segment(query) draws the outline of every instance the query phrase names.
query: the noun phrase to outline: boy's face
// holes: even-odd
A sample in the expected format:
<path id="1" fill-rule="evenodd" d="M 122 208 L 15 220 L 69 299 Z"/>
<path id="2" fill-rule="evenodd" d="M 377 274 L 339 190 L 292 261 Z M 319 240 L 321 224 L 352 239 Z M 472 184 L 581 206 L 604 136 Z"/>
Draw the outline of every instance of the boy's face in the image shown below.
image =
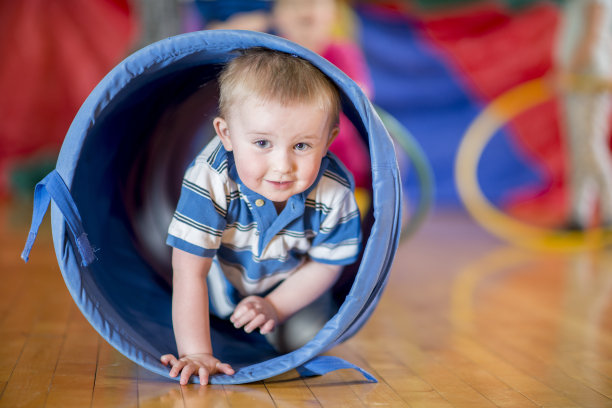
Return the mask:
<path id="1" fill-rule="evenodd" d="M 284 106 L 275 101 L 263 102 L 253 97 L 249 97 L 230 108 L 227 120 L 219 117 L 214 120 L 215 129 L 226 150 L 233 152 L 239 176 L 244 184 L 250 189 L 276 203 L 284 203 L 292 196 L 303 192 L 313 184 L 318 174 L 322 159 L 325 155 L 329 146 L 338 132 L 337 128 L 330 130 L 329 114 L 315 104 L 293 104 Z"/>

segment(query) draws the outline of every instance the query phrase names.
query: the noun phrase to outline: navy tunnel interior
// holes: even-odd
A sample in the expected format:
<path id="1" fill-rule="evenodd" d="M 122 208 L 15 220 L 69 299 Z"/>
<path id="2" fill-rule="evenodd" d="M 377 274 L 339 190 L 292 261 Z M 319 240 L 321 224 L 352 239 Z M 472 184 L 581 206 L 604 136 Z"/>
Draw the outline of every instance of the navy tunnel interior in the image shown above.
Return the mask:
<path id="1" fill-rule="evenodd" d="M 91 266 L 91 278 L 103 297 L 123 320 L 130 322 L 131 329 L 149 342 L 151 356 L 169 352 L 176 353 L 171 323 L 171 276 L 170 249 L 165 243 L 167 229 L 179 195 L 183 173 L 190 162 L 212 136 L 212 120 L 215 116 L 218 96 L 216 77 L 223 64 L 211 64 L 173 72 L 150 80 L 143 78 L 125 89 L 106 107 L 90 130 L 78 163 L 72 187 L 72 193 L 79 208 L 91 242 L 103 249 L 97 252 L 98 261 Z M 278 355 L 261 336 L 234 329 L 228 322 L 213 321 L 213 347 L 218 357 L 236 367 L 254 364 Z M 347 280 L 356 268 L 349 267 L 335 293 L 335 298 L 346 296 Z"/>

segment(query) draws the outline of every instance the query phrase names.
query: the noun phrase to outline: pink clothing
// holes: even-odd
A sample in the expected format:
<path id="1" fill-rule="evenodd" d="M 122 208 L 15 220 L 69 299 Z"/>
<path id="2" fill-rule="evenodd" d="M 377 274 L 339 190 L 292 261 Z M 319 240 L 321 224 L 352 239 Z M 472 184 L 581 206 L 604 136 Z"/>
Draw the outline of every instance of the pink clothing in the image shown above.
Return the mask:
<path id="1" fill-rule="evenodd" d="M 352 79 L 360 85 L 368 97 L 372 97 L 373 88 L 369 71 L 366 63 L 365 58 L 360 49 L 356 44 L 348 41 L 336 41 L 330 43 L 321 55 L 330 62 L 340 69 Z"/>
<path id="2" fill-rule="evenodd" d="M 371 189 L 371 177 L 369 152 L 365 140 L 345 115 L 341 114 L 340 121 L 340 132 L 330 147 L 331 151 L 336 154 L 354 176 L 356 187 Z M 340 69 L 358 84 L 369 98 L 372 94 L 372 85 L 371 80 L 364 57 L 360 50 L 355 44 L 346 41 L 342 42 L 331 42 L 321 55 Z"/>

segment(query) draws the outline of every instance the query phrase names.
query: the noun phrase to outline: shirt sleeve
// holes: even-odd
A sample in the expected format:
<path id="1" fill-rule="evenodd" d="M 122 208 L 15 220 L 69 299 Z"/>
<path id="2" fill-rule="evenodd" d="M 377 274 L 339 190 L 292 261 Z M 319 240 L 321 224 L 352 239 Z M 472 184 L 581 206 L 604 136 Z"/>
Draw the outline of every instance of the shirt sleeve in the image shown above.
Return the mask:
<path id="1" fill-rule="evenodd" d="M 309 257 L 318 262 L 330 264 L 347 265 L 356 261 L 359 253 L 361 242 L 361 224 L 359 212 L 352 190 L 346 189 L 330 207 L 324 211 L 323 219 L 320 224 L 319 230 L 316 236 L 313 240 L 312 245 L 308 252 Z"/>
<path id="2" fill-rule="evenodd" d="M 183 180 L 179 201 L 168 231 L 167 244 L 171 246 L 199 256 L 208 257 L 213 257 L 220 246 L 222 235 L 226 225 L 227 204 L 226 193 L 226 184 L 223 176 L 211 168 L 206 161 L 197 158 L 194 163 L 187 171 Z"/>

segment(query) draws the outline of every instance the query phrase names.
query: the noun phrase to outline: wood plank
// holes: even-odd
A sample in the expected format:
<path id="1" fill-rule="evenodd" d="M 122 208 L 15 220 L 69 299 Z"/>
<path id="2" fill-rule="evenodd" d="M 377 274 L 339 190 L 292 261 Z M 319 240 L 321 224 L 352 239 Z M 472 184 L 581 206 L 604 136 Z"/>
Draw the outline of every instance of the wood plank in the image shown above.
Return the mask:
<path id="1" fill-rule="evenodd" d="M 464 356 L 484 368 L 510 387 L 526 397 L 537 405 L 543 407 L 555 407 L 553 406 L 578 408 L 580 406 L 562 394 L 533 377 L 530 373 L 526 373 L 516 367 L 504 358 L 482 346 L 473 340 L 462 337 L 456 337 L 453 342 L 453 347 L 457 353 Z"/>
<path id="2" fill-rule="evenodd" d="M 212 385 L 202 386 L 198 384 L 190 384 L 181 387 L 182 394 L 185 408 L 213 407 L 226 408 L 230 407 L 229 401 L 227 400 L 223 385 Z"/>
<path id="3" fill-rule="evenodd" d="M 99 408 L 118 406 L 137 406 L 138 402 L 137 387 L 135 381 L 130 379 L 122 378 L 103 377 L 101 378 L 96 377 L 95 385 L 91 403 L 91 407 L 101 407 Z"/>
<path id="4" fill-rule="evenodd" d="M 597 372 L 603 375 L 608 379 L 612 378 L 612 360 L 603 360 L 595 361 L 588 359 L 592 356 L 588 356 L 590 357 L 585 358 L 589 367 L 591 367 Z"/>
<path id="5" fill-rule="evenodd" d="M 368 407 L 374 407 L 381 406 L 397 408 L 403 408 L 411 406 L 405 400 L 381 378 L 378 383 L 364 382 L 359 373 L 349 370 L 341 370 L 337 374 L 343 382 L 344 386 L 348 385 L 363 404 Z"/>
<path id="6" fill-rule="evenodd" d="M 92 365 L 96 366 L 98 363 L 98 356 L 100 345 L 104 341 L 85 319 L 74 304 L 71 309 L 70 320 L 66 332 L 64 344 L 62 348 L 58 363 L 58 369 L 61 369 L 63 364 L 75 363 Z"/>
<path id="7" fill-rule="evenodd" d="M 467 383 L 463 381 L 453 373 L 445 367 L 435 362 L 419 362 L 409 365 L 416 373 L 433 386 L 435 390 L 455 407 L 473 407 L 492 408 L 496 406 Z"/>
<path id="8" fill-rule="evenodd" d="M 441 396 L 436 390 L 426 391 L 409 391 L 402 389 L 401 384 L 392 380 L 393 384 L 398 386 L 397 392 L 404 400 L 408 402 L 409 406 L 415 408 L 450 408 L 454 406 Z"/>
<path id="9" fill-rule="evenodd" d="M 577 405 L 589 408 L 597 408 L 612 404 L 612 400 L 580 382 L 573 379 L 547 362 L 538 361 L 530 357 L 524 351 L 513 348 L 494 338 L 487 337 L 482 340 L 495 354 L 511 362 L 525 373 L 530 373 L 531 376 L 546 385 L 560 394 L 566 396 L 569 400 L 574 401 Z"/>
<path id="10" fill-rule="evenodd" d="M 454 373 L 459 378 L 471 386 L 498 407 L 504 408 L 523 407 L 521 408 L 538 407 L 532 402 L 523 395 L 510 387 L 488 371 L 456 352 L 451 350 L 445 350 L 443 351 L 430 353 L 435 359 Z"/>
<path id="11" fill-rule="evenodd" d="M 142 367 L 138 367 L 138 406 L 141 408 L 152 408 L 172 406 L 174 408 L 180 408 L 185 406 L 181 389 L 181 387 L 178 382 L 170 381 L 154 373 L 149 372 Z"/>
<path id="12" fill-rule="evenodd" d="M 3 333 L 3 336 L 11 335 L 11 333 L 30 333 L 37 317 L 38 310 L 42 307 L 36 304 L 38 303 L 32 301 L 32 298 L 38 296 L 38 293 L 35 293 L 30 289 L 24 291 L 22 296 L 18 297 L 14 303 L 8 315 L 4 317 L 0 324 L 0 333 Z"/>
<path id="13" fill-rule="evenodd" d="M 100 337 L 97 361 L 97 372 L 96 376 L 102 378 L 106 378 L 114 380 L 131 380 L 136 384 L 139 367 L 122 354 L 101 338 Z"/>
<path id="14" fill-rule="evenodd" d="M 70 310 L 70 321 L 66 330 L 65 337 L 48 393 L 46 407 L 68 408 L 73 407 L 86 407 L 91 406 L 96 376 L 98 349 L 100 340 L 97 334 L 89 325 L 73 304 Z"/>
<path id="15" fill-rule="evenodd" d="M 539 406 L 554 406 L 577 407 L 578 405 L 554 390 L 515 367 L 509 362 L 492 353 L 486 348 L 478 344 L 478 339 L 474 340 L 458 336 L 454 336 L 451 344 L 445 344 L 441 349 L 445 349 L 451 345 L 456 352 L 471 360 L 477 365 L 500 380 L 518 393 L 525 396 Z M 429 357 L 427 353 L 418 349 L 417 345 L 405 342 L 402 344 L 394 343 L 390 349 L 394 350 L 391 359 L 395 358 L 403 363 L 413 371 L 419 378 L 427 383 L 431 383 L 433 388 L 446 398 L 451 394 L 445 393 L 440 387 L 435 385 L 436 381 L 435 375 L 431 378 L 432 374 L 423 375 L 423 371 L 436 366 L 435 357 Z M 432 320 L 428 324 L 417 329 L 428 332 L 432 337 L 448 336 L 446 328 L 439 326 L 444 323 L 436 323 Z M 358 343 L 357 347 L 365 355 L 369 354 L 368 347 L 372 347 L 371 343 Z M 453 407 L 467 402 L 454 400 L 450 401 Z M 415 364 L 410 364 L 410 360 L 414 360 Z M 419 372 L 419 365 L 423 367 Z"/>
<path id="16" fill-rule="evenodd" d="M 536 377 L 553 389 L 569 397 L 580 395 L 579 400 L 593 400 L 590 404 L 610 403 L 606 399 L 601 399 L 597 392 L 593 393 L 589 384 L 584 387 L 580 385 L 581 379 L 576 373 L 582 371 L 579 365 L 567 364 L 562 368 L 559 363 L 559 357 L 574 349 L 580 349 L 582 354 L 589 347 L 564 340 L 562 353 L 551 355 L 551 351 L 559 350 L 558 336 L 551 336 L 551 333 L 559 333 L 559 328 L 564 321 L 570 321 L 571 333 L 588 333 L 585 318 L 567 319 L 567 310 L 560 309 L 558 297 L 550 295 L 563 289 L 563 285 L 558 283 L 550 284 L 559 276 L 559 269 L 563 269 L 563 264 L 558 261 L 551 263 L 554 267 L 542 267 L 542 261 L 536 258 L 536 262 L 524 266 L 525 271 L 518 271 L 512 275 L 513 285 L 499 285 L 500 290 L 490 291 L 473 314 L 478 326 L 472 328 L 472 336 L 477 342 L 481 342 L 483 337 L 491 336 L 493 331 L 498 330 L 496 338 L 504 344 L 513 343 L 515 354 L 506 358 L 516 364 L 515 357 L 520 356 L 525 364 L 525 357 L 532 360 L 530 369 L 524 364 L 521 371 L 525 373 L 533 373 L 534 364 L 538 365 L 539 371 L 549 373 L 548 380 L 542 377 Z M 598 388 L 604 395 L 609 388 L 607 384 Z M 566 389 L 569 382 L 571 390 Z M 573 377 L 569 381 L 567 376 Z"/>
<path id="17" fill-rule="evenodd" d="M 139 381 L 138 388 L 138 406 L 142 408 L 152 408 L 172 406 L 174 408 L 185 407 L 184 399 L 179 384 L 145 382 L 144 384 Z"/>
<path id="18" fill-rule="evenodd" d="M 26 335 L 19 332 L 0 332 L 0 335 L 2 339 L 2 343 L 0 349 L 0 382 L 6 383 L 12 374 L 17 363 L 22 353 L 24 347 L 27 341 Z"/>
<path id="19" fill-rule="evenodd" d="M 377 378 L 378 383 L 372 383 L 364 379 L 361 373 L 354 370 L 340 370 L 337 372 L 340 378 L 344 381 L 344 385 L 348 385 L 356 396 L 367 406 L 377 406 L 381 405 L 393 407 L 405 407 L 409 406 L 405 400 L 398 394 L 396 390 L 389 385 L 379 367 L 395 367 L 404 367 L 398 364 L 396 360 L 391 362 L 380 356 L 380 349 L 376 350 L 378 357 L 374 355 L 361 353 L 356 353 L 350 346 L 350 340 L 347 344 L 343 344 L 333 349 L 332 354 L 351 362 L 368 371 Z M 376 369 L 374 366 L 376 362 L 380 363 Z"/>
<path id="20" fill-rule="evenodd" d="M 3 286 L 12 288 L 12 290 L 0 297 L 0 330 L 4 329 L 4 330 L 8 329 L 8 325 L 5 325 L 4 322 L 10 314 L 14 314 L 14 308 L 17 304 L 25 291 L 26 280 L 26 276 L 28 276 L 28 271 L 20 270 L 15 270 L 10 274 L 2 274 L 3 280 Z M 0 265 L 11 265 L 15 263 L 15 260 L 0 259 Z M 11 256 L 15 256 L 14 252 Z"/>
<path id="21" fill-rule="evenodd" d="M 91 408 L 117 406 L 137 406 L 138 402 L 138 389 L 137 366 L 119 353 L 104 341 L 100 340 L 99 350 L 94 391 Z"/>
<path id="22" fill-rule="evenodd" d="M 501 350 L 526 372 L 536 373 L 535 377 L 581 404 L 587 406 L 600 406 L 611 402 L 609 395 L 612 390 L 612 382 L 585 365 L 583 361 L 577 358 L 571 359 L 572 351 L 590 349 L 578 333 L 594 333 L 586 318 L 575 318 L 575 312 L 589 303 L 589 295 L 582 299 L 581 305 L 574 304 L 572 308 L 563 309 L 561 303 L 555 304 L 543 301 L 538 297 L 524 294 L 520 299 L 511 301 L 512 293 L 504 286 L 505 293 L 494 297 L 494 302 L 501 306 L 492 306 L 489 301 L 489 313 L 485 320 L 489 322 L 479 336 L 488 339 L 488 347 L 494 347 L 497 352 Z M 511 335 L 518 328 L 527 334 L 523 336 Z M 553 340 L 550 335 L 551 331 L 559 333 Z M 500 310 L 495 315 L 497 319 L 493 318 L 491 310 Z M 511 316 L 506 310 L 513 310 Z M 512 309 L 508 308 L 512 302 Z M 601 339 L 597 333 L 596 338 Z"/>
<path id="23" fill-rule="evenodd" d="M 95 365 L 71 363 L 62 365 L 60 369 L 56 370 L 52 380 L 45 406 L 47 408 L 68 408 L 89 407 L 92 402 L 95 379 Z"/>
<path id="24" fill-rule="evenodd" d="M 259 382 L 242 385 L 225 385 L 224 389 L 227 400 L 231 407 L 238 408 L 244 407 L 255 408 L 267 408 L 276 406 L 272 398 L 263 382 Z"/>
<path id="25" fill-rule="evenodd" d="M 412 370 L 400 362 L 393 353 L 403 351 L 399 349 L 395 349 L 398 345 L 394 343 L 389 348 L 373 347 L 372 343 L 365 347 L 358 340 L 349 342 L 346 346 L 353 352 L 350 360 L 374 373 L 382 384 L 386 384 L 391 391 L 410 407 L 420 407 L 448 408 L 453 406 L 447 400 L 426 381 Z"/>
<path id="26" fill-rule="evenodd" d="M 366 405 L 354 392 L 353 390 L 339 373 L 335 372 L 331 372 L 323 376 L 317 376 L 304 379 L 304 382 L 312 394 L 323 407 L 365 407 Z M 362 381 L 360 377 L 357 381 Z"/>
<path id="27" fill-rule="evenodd" d="M 491 408 L 495 406 L 491 401 L 486 398 L 467 383 L 463 381 L 452 372 L 429 356 L 428 354 L 414 345 L 404 341 L 399 348 L 397 344 L 392 349 L 392 356 L 411 370 L 425 382 L 429 384 L 445 399 L 455 407 L 476 407 Z"/>
<path id="28" fill-rule="evenodd" d="M 19 382 L 9 382 L 7 385 L 0 401 L 0 407 L 5 408 L 20 408 L 39 407 L 44 406 L 47 396 L 47 388 L 48 390 L 51 375 L 46 373 L 36 374 L 32 373 L 29 375 L 20 375 L 15 377 Z"/>
<path id="29" fill-rule="evenodd" d="M 276 404 L 292 404 L 297 407 L 305 407 L 322 406 L 304 381 L 294 369 L 288 372 L 264 381 L 267 390 Z"/>
<path id="30" fill-rule="evenodd" d="M 592 353 L 588 353 L 584 351 L 588 346 L 579 341 L 570 345 L 567 343 L 551 344 L 545 334 L 538 330 L 534 329 L 531 336 L 524 336 L 518 337 L 509 335 L 507 326 L 497 324 L 488 326 L 489 335 L 494 336 L 497 340 L 514 349 L 519 350 L 532 360 L 532 365 L 541 366 L 547 365 L 559 371 L 562 375 L 567 376 L 589 388 L 603 395 L 608 399 L 612 397 L 612 379 L 599 371 L 591 361 L 584 356 L 591 358 L 595 362 L 602 357 Z M 572 350 L 584 348 L 575 352 Z"/>
<path id="31" fill-rule="evenodd" d="M 47 398 L 48 391 L 56 366 L 59 353 L 64 339 L 58 336 L 39 336 L 29 338 L 2 395 L 0 402 L 0 407 L 39 407 L 43 406 Z"/>
<path id="32" fill-rule="evenodd" d="M 500 311 L 505 310 L 511 304 L 516 316 L 529 316 L 530 320 L 534 325 L 531 329 L 541 327 L 536 323 L 545 322 L 560 325 L 564 332 L 564 336 L 568 335 L 576 340 L 576 336 L 583 339 L 585 334 L 593 334 L 590 330 L 597 329 L 589 315 L 603 317 L 605 308 L 610 309 L 609 300 L 610 296 L 609 284 L 597 279 L 590 284 L 590 288 L 586 289 L 586 293 L 578 294 L 572 293 L 578 291 L 567 277 L 567 273 L 560 273 L 559 269 L 569 268 L 566 264 L 572 260 L 565 259 L 565 263 L 559 262 L 555 264 L 556 268 L 549 268 L 539 272 L 534 276 L 524 276 L 534 271 L 534 266 L 527 265 L 524 272 L 512 281 L 496 290 L 486 301 L 496 304 Z M 608 330 L 600 330 L 595 333 L 598 341 L 605 347 L 600 351 L 612 358 L 612 332 Z M 545 286 L 557 281 L 558 288 L 551 290 Z M 586 269 L 585 274 L 597 273 Z M 607 292 L 601 293 L 602 286 Z M 603 299 L 604 305 L 598 305 Z M 610 275 L 612 282 L 612 274 L 605 272 Z M 522 296 L 516 296 L 520 292 Z M 565 306 L 566 301 L 570 303 Z"/>

